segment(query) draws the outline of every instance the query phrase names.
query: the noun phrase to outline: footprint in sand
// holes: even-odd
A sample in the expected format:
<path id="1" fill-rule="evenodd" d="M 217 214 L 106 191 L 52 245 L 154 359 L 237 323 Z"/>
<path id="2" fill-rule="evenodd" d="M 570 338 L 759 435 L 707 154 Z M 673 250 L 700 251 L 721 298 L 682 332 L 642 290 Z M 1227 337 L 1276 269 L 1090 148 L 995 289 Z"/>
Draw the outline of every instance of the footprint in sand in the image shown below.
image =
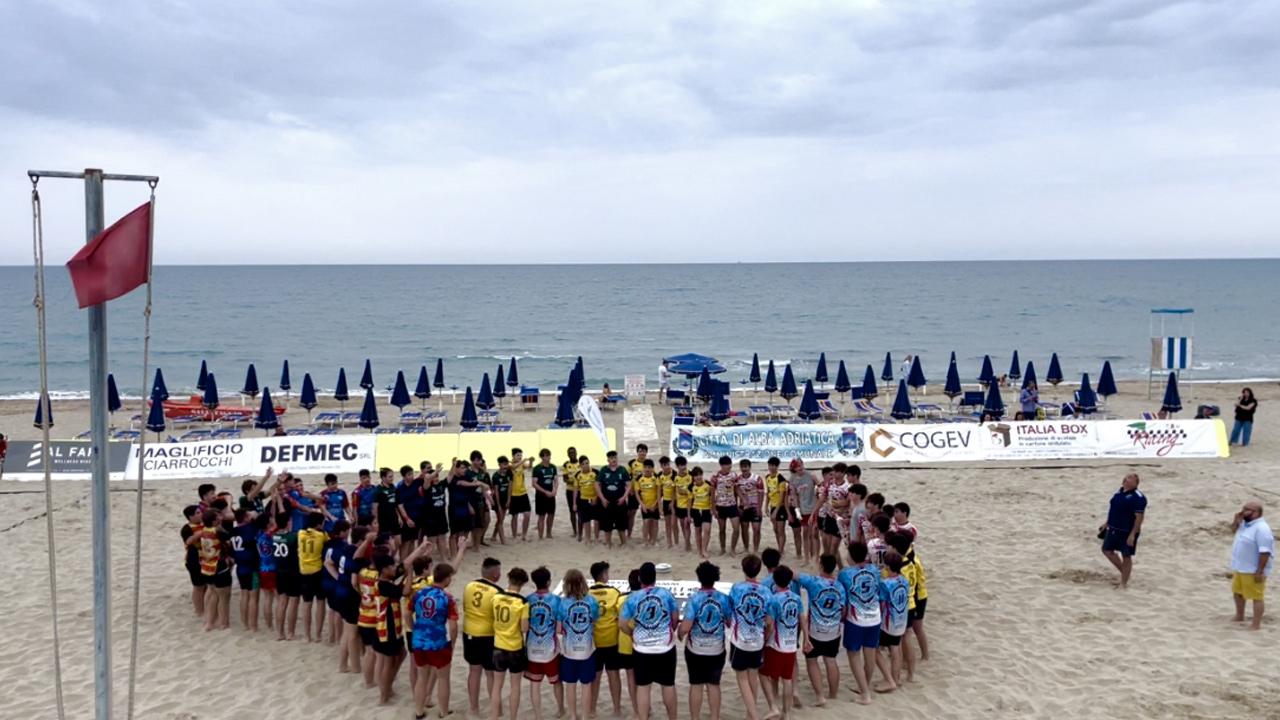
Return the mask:
<path id="1" fill-rule="evenodd" d="M 1049 572 L 1044 575 L 1045 579 L 1058 580 L 1063 580 L 1078 584 L 1093 582 L 1103 582 L 1110 583 L 1114 579 L 1112 575 L 1093 570 L 1069 569 L 1060 569 Z"/>

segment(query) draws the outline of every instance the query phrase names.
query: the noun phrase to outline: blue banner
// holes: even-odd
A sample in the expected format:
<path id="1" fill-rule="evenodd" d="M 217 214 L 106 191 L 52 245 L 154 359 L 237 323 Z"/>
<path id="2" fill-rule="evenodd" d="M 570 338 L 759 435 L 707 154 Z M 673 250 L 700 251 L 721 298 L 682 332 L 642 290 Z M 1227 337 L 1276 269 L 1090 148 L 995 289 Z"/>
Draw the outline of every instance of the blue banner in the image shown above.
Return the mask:
<path id="1" fill-rule="evenodd" d="M 864 447 L 863 428 L 859 425 L 819 424 L 754 424 L 734 427 L 672 426 L 672 452 L 687 458 L 692 462 L 715 462 L 720 456 L 763 462 L 774 455 L 786 462 L 792 458 L 828 462 L 863 460 Z"/>

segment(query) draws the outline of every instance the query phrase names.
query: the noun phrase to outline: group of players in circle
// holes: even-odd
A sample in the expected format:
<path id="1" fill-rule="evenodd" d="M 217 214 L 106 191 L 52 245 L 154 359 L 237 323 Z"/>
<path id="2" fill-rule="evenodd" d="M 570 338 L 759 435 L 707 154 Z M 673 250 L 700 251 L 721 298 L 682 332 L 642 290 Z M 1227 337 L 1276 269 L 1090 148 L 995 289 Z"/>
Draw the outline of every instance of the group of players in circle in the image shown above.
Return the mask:
<path id="1" fill-rule="evenodd" d="M 712 719 L 720 718 L 720 680 L 726 663 L 734 671 L 748 719 L 760 717 L 760 691 L 767 707 L 762 717 L 786 717 L 798 700 L 793 681 L 802 656 L 819 706 L 839 695 L 839 650 L 844 647 L 862 704 L 913 679 L 917 654 L 929 658 L 923 623 L 928 594 L 907 504 L 887 505 L 878 493 L 868 494 L 856 466 L 833 465 L 814 476 L 797 458 L 784 478 L 774 457 L 762 479 L 744 459 L 735 473 L 727 456 L 708 480 L 682 458 L 652 462 L 639 447 L 639 456 L 624 468 L 612 451 L 598 472 L 574 452 L 558 473 L 543 450 L 538 464 L 523 461 L 518 448 L 489 475 L 478 452 L 445 468 L 401 468 L 401 483 L 384 467 L 375 486 L 365 470 L 350 497 L 330 474 L 321 493 L 312 494 L 289 472 L 245 482 L 233 510 L 231 494 L 203 484 L 182 528 L 195 612 L 205 618 L 206 631 L 229 627 L 232 574 L 239 583 L 241 625 L 257 632 L 260 614 L 281 640 L 293 640 L 301 613 L 307 642 L 328 642 L 337 646 L 339 672 L 363 672 L 367 687 L 378 687 L 381 703 L 391 702 L 395 678 L 408 657 L 416 717 L 448 715 L 454 646 L 462 635 L 470 712 L 480 714 L 481 686 L 486 685 L 490 718 L 518 717 L 522 678 L 529 680 L 533 716 L 542 720 L 542 680 L 551 685 L 559 715 L 594 717 L 601 684 L 607 678 L 615 712 L 621 713 L 622 672 L 635 716 L 650 717 L 650 687 L 658 684 L 668 717 L 676 718 L 676 643 L 683 641 L 691 717 L 699 718 L 705 694 Z M 513 538 L 527 536 L 530 489 L 535 493 L 538 537 L 550 539 L 561 476 L 579 542 L 628 541 L 636 502 L 646 546 L 659 545 L 658 523 L 665 522 L 668 546 L 695 546 L 704 560 L 695 570 L 700 588 L 680 604 L 649 562 L 628 572 L 626 583 L 611 584 L 607 561 L 592 564 L 590 585 L 581 571 L 570 568 L 553 591 L 551 570 L 510 568 L 503 587 L 501 561 L 486 557 L 480 577 L 466 584 L 458 602 L 449 591 L 468 548 L 488 544 L 489 515 L 497 515 L 493 539 L 504 543 L 505 515 L 510 515 Z M 728 587 L 707 557 L 712 518 L 720 524 L 721 554 L 743 542 L 742 579 Z M 760 521 L 771 521 L 778 547 L 759 551 Z M 797 571 L 782 563 L 789 525 L 794 533 Z"/>

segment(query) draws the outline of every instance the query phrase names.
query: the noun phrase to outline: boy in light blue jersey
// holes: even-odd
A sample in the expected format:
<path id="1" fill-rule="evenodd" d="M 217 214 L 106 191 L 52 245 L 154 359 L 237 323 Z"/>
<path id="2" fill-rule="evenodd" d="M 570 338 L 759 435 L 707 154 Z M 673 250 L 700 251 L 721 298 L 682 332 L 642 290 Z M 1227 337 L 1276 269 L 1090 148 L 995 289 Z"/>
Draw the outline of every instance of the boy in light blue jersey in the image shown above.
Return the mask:
<path id="1" fill-rule="evenodd" d="M 809 638 L 812 648 L 805 652 L 807 671 L 819 707 L 824 706 L 827 698 L 835 699 L 839 685 L 839 669 L 837 661 L 846 602 L 846 592 L 835 576 L 838 561 L 834 555 L 824 554 L 819 559 L 821 575 L 800 574 L 792 585 L 803 589 L 807 598 L 807 610 L 809 621 Z M 820 685 L 819 658 L 824 663 L 828 689 L 824 696 Z"/>
<path id="2" fill-rule="evenodd" d="M 451 668 L 453 650 L 458 634 L 458 610 L 455 599 L 445 590 L 450 584 L 455 571 L 449 563 L 440 563 L 433 568 L 431 583 L 414 592 L 411 602 L 413 612 L 412 643 L 413 661 L 419 672 L 413 682 L 416 717 L 425 717 L 429 690 L 434 684 L 440 716 L 448 715 L 451 685 L 449 676 Z"/>
<path id="3" fill-rule="evenodd" d="M 650 686 L 656 682 L 662 687 L 662 697 L 669 717 L 674 717 L 676 710 L 675 677 L 676 665 L 675 640 L 680 615 L 676 601 L 670 591 L 656 587 L 656 566 L 651 562 L 645 562 L 639 567 L 640 590 L 629 593 L 620 613 L 620 630 L 632 636 L 635 659 L 635 672 L 637 713 L 640 718 L 648 718 L 651 704 Z"/>
<path id="4" fill-rule="evenodd" d="M 703 687 L 707 687 L 711 720 L 719 720 L 721 701 L 720 682 L 726 657 L 726 632 L 734 615 L 731 597 L 713 588 L 720 578 L 719 568 L 712 563 L 704 561 L 697 566 L 696 573 L 702 589 L 688 598 L 682 612 L 683 619 L 678 634 L 685 642 L 684 655 L 690 688 L 690 709 L 692 718 L 700 717 Z"/>
<path id="5" fill-rule="evenodd" d="M 269 512 L 256 517 L 253 522 L 257 529 L 256 543 L 258 550 L 258 573 L 260 596 L 260 606 L 264 614 L 265 624 L 268 629 L 274 629 L 274 603 L 276 595 L 276 564 L 274 554 L 274 544 L 272 538 L 274 531 Z"/>
<path id="6" fill-rule="evenodd" d="M 846 651 L 850 669 L 854 676 L 858 687 L 858 703 L 869 704 L 871 700 L 869 681 L 877 662 L 881 621 L 880 574 L 879 568 L 868 562 L 868 550 L 865 542 L 855 541 L 848 544 L 849 555 L 854 565 L 841 570 L 836 578 L 845 591 L 846 605 L 843 645 Z"/>
<path id="7" fill-rule="evenodd" d="M 730 665 L 736 674 L 746 713 L 747 720 L 757 720 L 757 698 L 760 686 L 759 671 L 762 665 L 765 640 L 766 607 L 769 594 L 756 579 L 760 572 L 762 563 L 758 556 L 751 554 L 743 558 L 741 565 L 746 580 L 736 583 L 731 589 L 730 595 L 733 612 L 733 620 L 730 632 Z"/>
<path id="8" fill-rule="evenodd" d="M 533 683 L 530 690 L 535 720 L 542 720 L 541 695 L 541 681 L 545 676 L 551 684 L 558 708 L 557 718 L 564 715 L 563 687 L 560 683 L 559 658 L 556 639 L 557 620 L 560 610 L 561 598 L 549 592 L 551 575 L 547 567 L 539 567 L 532 571 L 531 578 L 535 586 L 535 591 L 526 597 L 529 612 L 528 629 L 525 640 L 528 664 L 525 677 Z"/>
<path id="9" fill-rule="evenodd" d="M 880 645 L 888 648 L 891 660 L 887 668 L 882 654 L 877 656 L 877 665 L 887 680 L 886 689 L 877 688 L 878 692 L 895 688 L 902 683 L 900 679 L 902 664 L 901 642 L 907 627 L 910 588 L 907 579 L 900 573 L 905 562 L 903 557 L 895 550 L 890 550 L 884 554 L 883 567 L 887 574 L 880 582 L 880 592 L 882 611 L 882 617 Z"/>
<path id="10" fill-rule="evenodd" d="M 794 680 L 797 663 L 796 658 L 799 649 L 809 650 L 811 646 L 807 639 L 807 629 L 808 621 L 800 595 L 791 590 L 793 572 L 783 564 L 774 571 L 774 578 L 777 589 L 768 599 L 766 614 L 766 643 L 760 675 L 764 678 L 764 695 L 769 708 L 768 717 L 776 717 L 787 720 L 794 701 Z"/>
<path id="11" fill-rule="evenodd" d="M 601 609 L 597 601 L 589 594 L 585 578 L 579 570 L 571 569 L 565 575 L 562 585 L 562 593 L 557 616 L 557 626 L 561 641 L 560 680 L 567 685 L 568 695 L 566 704 L 570 720 L 579 720 L 578 685 L 588 686 L 584 691 L 581 712 L 583 716 L 587 715 L 590 694 L 589 687 L 597 676 L 594 659 L 595 645 L 595 624 L 601 614 Z"/>

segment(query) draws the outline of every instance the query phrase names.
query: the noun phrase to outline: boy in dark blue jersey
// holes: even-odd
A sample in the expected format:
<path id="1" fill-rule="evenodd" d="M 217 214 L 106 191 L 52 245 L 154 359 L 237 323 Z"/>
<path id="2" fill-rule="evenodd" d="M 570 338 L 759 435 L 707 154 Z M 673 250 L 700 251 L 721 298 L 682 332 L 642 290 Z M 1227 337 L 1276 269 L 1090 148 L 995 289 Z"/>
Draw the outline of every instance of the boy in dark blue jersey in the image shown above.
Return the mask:
<path id="1" fill-rule="evenodd" d="M 346 491 L 339 487 L 337 475 L 330 473 L 324 477 L 325 487 L 320 493 L 322 499 L 321 506 L 325 519 L 323 528 L 325 532 L 332 533 L 337 522 L 349 520 L 350 503 Z"/>
<path id="2" fill-rule="evenodd" d="M 340 539 L 333 544 L 325 559 L 325 572 L 332 579 L 333 591 L 329 598 L 330 606 L 341 620 L 341 633 L 339 648 L 339 673 L 359 672 L 359 660 L 363 651 L 357 628 L 359 613 L 360 599 L 353 585 L 353 578 L 357 571 L 355 559 L 359 546 L 367 547 L 366 539 L 370 532 L 368 527 L 356 527 L 350 531 L 350 540 Z"/>
<path id="3" fill-rule="evenodd" d="M 258 528 L 252 520 L 250 511 L 238 508 L 234 513 L 236 524 L 230 538 L 231 549 L 240 591 L 239 613 L 242 626 L 255 633 L 258 629 L 259 584 L 258 575 Z"/>
<path id="4" fill-rule="evenodd" d="M 334 575 L 328 571 L 331 562 L 335 563 L 343 556 L 348 545 L 347 538 L 350 531 L 350 524 L 345 520 L 338 520 L 334 525 L 325 544 L 323 555 L 322 588 L 322 593 L 328 609 L 329 631 L 329 644 L 336 644 L 341 634 L 341 618 L 335 596 L 338 591 Z"/>

